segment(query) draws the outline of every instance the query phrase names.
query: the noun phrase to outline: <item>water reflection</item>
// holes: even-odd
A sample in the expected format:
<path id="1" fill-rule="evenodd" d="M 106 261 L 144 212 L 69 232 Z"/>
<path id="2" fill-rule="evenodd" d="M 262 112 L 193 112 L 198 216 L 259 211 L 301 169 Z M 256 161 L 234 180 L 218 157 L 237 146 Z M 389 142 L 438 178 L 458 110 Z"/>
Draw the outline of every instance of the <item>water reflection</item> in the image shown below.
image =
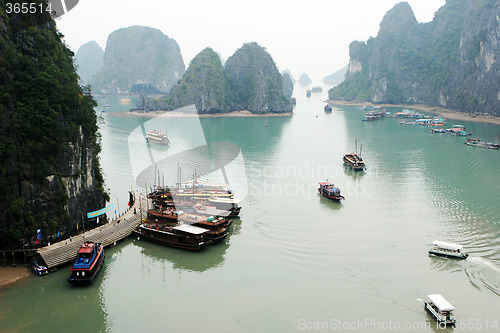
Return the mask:
<path id="1" fill-rule="evenodd" d="M 173 268 L 181 270 L 203 272 L 223 265 L 225 254 L 230 245 L 230 239 L 239 233 L 241 228 L 241 219 L 235 218 L 230 228 L 229 233 L 225 240 L 209 246 L 203 250 L 198 252 L 187 251 L 168 247 L 157 244 L 151 243 L 141 239 L 135 239 L 133 244 L 141 248 L 141 253 L 154 260 L 163 263 L 168 262 L 172 263 Z"/>
<path id="2" fill-rule="evenodd" d="M 351 177 L 356 180 L 358 180 L 362 178 L 366 175 L 366 172 L 364 171 L 358 171 L 353 169 L 349 167 L 344 165 L 343 168 L 344 174 Z"/>

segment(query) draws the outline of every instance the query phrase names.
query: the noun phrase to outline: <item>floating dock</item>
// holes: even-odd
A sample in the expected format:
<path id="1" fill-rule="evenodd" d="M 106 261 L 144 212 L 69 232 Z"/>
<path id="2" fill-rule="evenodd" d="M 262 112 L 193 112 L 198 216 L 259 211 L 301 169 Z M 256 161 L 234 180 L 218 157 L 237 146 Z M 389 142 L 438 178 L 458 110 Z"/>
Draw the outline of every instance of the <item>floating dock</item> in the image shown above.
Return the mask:
<path id="1" fill-rule="evenodd" d="M 136 192 L 138 198 L 133 205 L 125 214 L 114 220 L 101 226 L 70 238 L 38 249 L 37 252 L 41 257 L 49 270 L 61 265 L 71 262 L 75 258 L 80 247 L 86 241 L 91 241 L 100 243 L 105 247 L 110 245 L 130 235 L 135 228 L 142 223 L 142 219 L 147 217 L 147 204 L 145 196 Z M 134 214 L 134 207 L 136 210 L 136 214 Z M 141 214 L 141 204 L 142 206 L 142 217 Z"/>

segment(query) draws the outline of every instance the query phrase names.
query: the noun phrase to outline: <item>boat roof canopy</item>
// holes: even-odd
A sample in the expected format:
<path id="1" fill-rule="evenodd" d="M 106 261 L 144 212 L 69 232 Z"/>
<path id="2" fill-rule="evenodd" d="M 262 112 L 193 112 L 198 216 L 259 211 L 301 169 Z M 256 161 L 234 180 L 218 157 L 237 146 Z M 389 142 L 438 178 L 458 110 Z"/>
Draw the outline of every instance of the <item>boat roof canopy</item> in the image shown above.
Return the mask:
<path id="1" fill-rule="evenodd" d="M 172 227 L 172 229 L 189 233 L 197 235 L 202 234 L 208 231 L 207 229 L 202 228 L 187 224 L 179 224 L 179 225 Z"/>
<path id="2" fill-rule="evenodd" d="M 95 243 L 91 242 L 84 242 L 80 248 L 78 252 L 78 254 L 88 253 L 92 253 L 95 245 Z"/>
<path id="3" fill-rule="evenodd" d="M 444 242 L 436 240 L 432 243 L 436 246 L 437 246 L 441 248 L 452 250 L 461 250 L 463 247 L 463 245 L 462 245 L 451 243 Z"/>
<path id="4" fill-rule="evenodd" d="M 441 295 L 439 294 L 430 294 L 432 295 L 428 295 L 428 297 L 437 307 L 440 311 L 452 311 L 456 309 Z"/>
<path id="5" fill-rule="evenodd" d="M 328 182 L 319 182 L 319 185 L 325 186 L 326 185 L 334 185 L 332 183 Z"/>

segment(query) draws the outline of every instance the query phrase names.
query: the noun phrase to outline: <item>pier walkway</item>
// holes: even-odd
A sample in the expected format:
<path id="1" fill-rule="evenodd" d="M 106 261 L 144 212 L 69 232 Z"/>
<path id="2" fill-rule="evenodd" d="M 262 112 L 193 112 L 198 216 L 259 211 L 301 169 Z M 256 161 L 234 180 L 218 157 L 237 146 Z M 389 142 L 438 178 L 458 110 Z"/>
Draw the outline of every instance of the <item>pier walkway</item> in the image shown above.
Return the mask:
<path id="1" fill-rule="evenodd" d="M 140 224 L 143 218 L 147 218 L 146 199 L 145 195 L 136 192 L 136 199 L 133 206 L 123 215 L 112 221 L 101 226 L 70 238 L 60 242 L 55 243 L 37 250 L 37 252 L 42 258 L 49 269 L 56 267 L 74 260 L 81 245 L 86 241 L 91 241 L 100 243 L 105 247 L 110 245 L 130 235 L 132 231 Z M 142 219 L 141 215 L 141 202 L 142 203 Z M 134 214 L 134 207 L 136 210 L 136 214 Z"/>

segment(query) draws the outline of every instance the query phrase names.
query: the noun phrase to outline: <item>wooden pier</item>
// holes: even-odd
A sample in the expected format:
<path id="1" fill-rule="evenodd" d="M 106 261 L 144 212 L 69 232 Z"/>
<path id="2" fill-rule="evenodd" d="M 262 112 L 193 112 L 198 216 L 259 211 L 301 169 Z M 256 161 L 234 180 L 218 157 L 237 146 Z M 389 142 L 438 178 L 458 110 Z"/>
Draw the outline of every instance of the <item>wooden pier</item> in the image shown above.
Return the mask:
<path id="1" fill-rule="evenodd" d="M 91 241 L 100 243 L 105 247 L 111 245 L 120 240 L 130 235 L 132 231 L 142 222 L 142 219 L 147 217 L 147 204 L 145 196 L 136 192 L 136 199 L 134 204 L 125 214 L 114 220 L 101 226 L 57 243 L 38 249 L 37 252 L 42 258 L 48 268 L 52 269 L 56 267 L 72 261 L 76 257 L 78 250 L 85 241 Z M 141 214 L 141 206 L 142 208 L 142 217 Z M 136 214 L 133 213 L 135 208 Z"/>

